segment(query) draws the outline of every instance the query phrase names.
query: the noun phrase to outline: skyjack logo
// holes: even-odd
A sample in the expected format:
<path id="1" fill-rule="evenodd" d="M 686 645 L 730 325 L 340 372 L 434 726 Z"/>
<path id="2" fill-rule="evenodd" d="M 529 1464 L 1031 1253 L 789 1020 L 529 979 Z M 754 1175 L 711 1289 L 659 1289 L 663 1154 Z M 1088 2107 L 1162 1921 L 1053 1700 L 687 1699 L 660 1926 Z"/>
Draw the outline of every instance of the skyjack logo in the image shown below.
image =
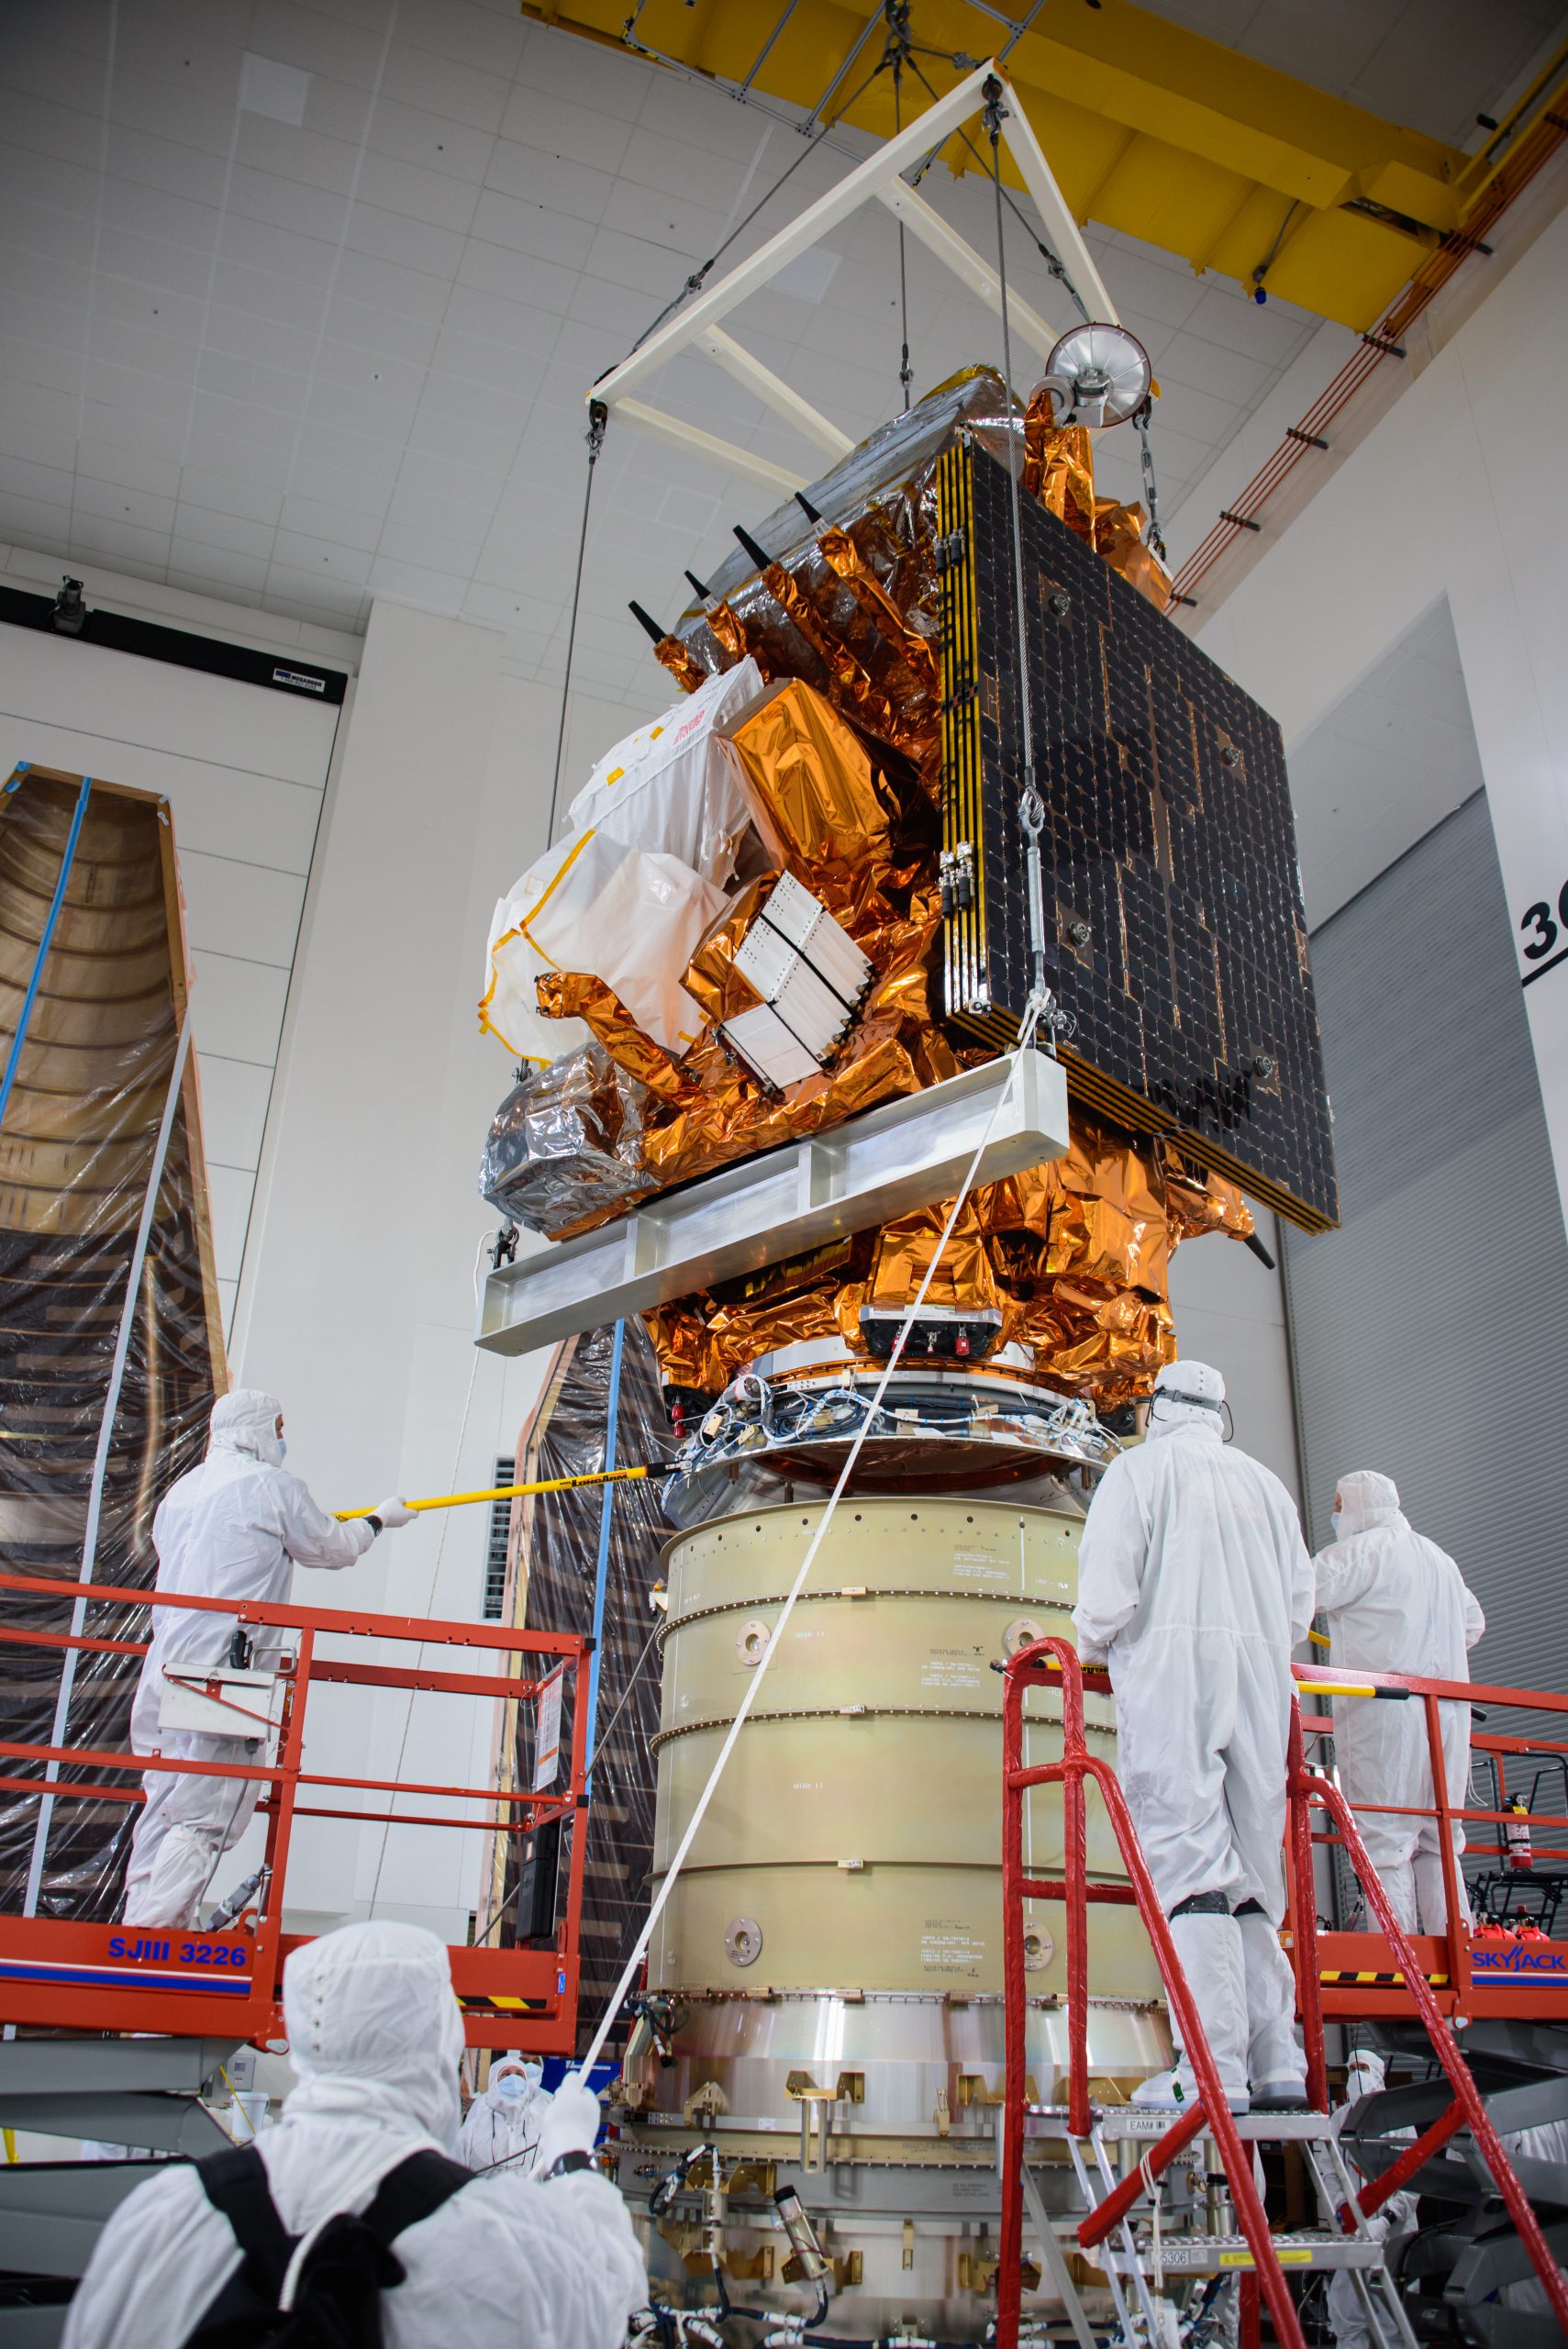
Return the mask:
<path id="1" fill-rule="evenodd" d="M 1562 1978 L 1568 1986 L 1568 1958 L 1557 1952 L 1538 1952 L 1519 1946 L 1506 1952 L 1474 1948 L 1472 1952 L 1472 1975 L 1525 1975 Z"/>

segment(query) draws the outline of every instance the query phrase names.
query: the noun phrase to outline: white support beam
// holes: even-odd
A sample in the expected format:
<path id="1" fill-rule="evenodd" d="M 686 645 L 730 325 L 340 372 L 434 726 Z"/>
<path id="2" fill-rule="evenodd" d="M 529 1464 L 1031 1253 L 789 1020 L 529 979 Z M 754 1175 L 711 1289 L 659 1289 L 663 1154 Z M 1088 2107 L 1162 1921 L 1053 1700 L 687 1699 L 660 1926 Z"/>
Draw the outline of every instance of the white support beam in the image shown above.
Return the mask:
<path id="1" fill-rule="evenodd" d="M 854 445 L 834 424 L 722 329 L 718 322 L 868 201 L 878 199 L 997 316 L 1001 310 L 1000 273 L 904 179 L 984 106 L 986 84 L 995 78 L 1005 90 L 999 137 L 1017 164 L 1051 248 L 1093 318 L 1118 324 L 1118 313 L 1005 70 L 987 60 L 752 254 L 685 306 L 591 389 L 590 395 L 621 418 L 787 496 L 807 484 L 782 466 L 642 403 L 633 395 L 675 354 L 694 347 L 703 351 L 836 464 Z M 1061 332 L 1009 288 L 1006 311 L 1020 338 L 1041 361 L 1047 359 Z"/>
<path id="2" fill-rule="evenodd" d="M 710 326 L 699 337 L 700 347 L 744 387 L 836 462 L 848 455 L 856 444 L 808 402 L 720 328 Z M 624 416 L 627 403 L 618 403 Z"/>
<path id="3" fill-rule="evenodd" d="M 881 201 L 999 317 L 1002 306 L 1000 274 L 921 196 L 900 181 L 876 191 Z M 1044 362 L 1060 338 L 1060 329 L 1053 328 L 1009 286 L 1007 295 L 1007 315 L 1012 327 L 1023 340 L 1030 344 Z"/>
<path id="4" fill-rule="evenodd" d="M 1027 1051 L 962 1073 L 911 1097 L 881 1105 L 817 1135 L 781 1145 L 643 1203 L 579 1238 L 530 1248 L 485 1280 L 474 1342 L 487 1351 L 516 1355 L 749 1273 L 949 1198 L 966 1176 L 982 1186 L 1058 1157 L 1069 1147 L 1067 1088 L 1063 1064 L 1038 1051 Z"/>
<path id="5" fill-rule="evenodd" d="M 919 161 L 983 106 L 984 83 L 996 69 L 986 61 L 892 139 L 883 145 L 833 189 L 656 330 L 639 349 L 594 385 L 591 395 L 614 409 L 679 351 L 769 283 L 777 273 L 876 194 L 883 185 Z"/>
<path id="6" fill-rule="evenodd" d="M 1057 255 L 1094 322 L 1119 323 L 1118 313 L 1100 276 L 1075 220 L 1063 197 L 1015 89 L 1003 71 L 1006 110 L 1000 136 L 1018 168 L 1045 230 L 1045 241 Z"/>
<path id="7" fill-rule="evenodd" d="M 612 412 L 621 419 L 651 432 L 675 446 L 788 497 L 808 485 L 806 476 L 788 471 L 754 451 L 712 435 L 702 429 L 635 399 L 621 399 Z"/>

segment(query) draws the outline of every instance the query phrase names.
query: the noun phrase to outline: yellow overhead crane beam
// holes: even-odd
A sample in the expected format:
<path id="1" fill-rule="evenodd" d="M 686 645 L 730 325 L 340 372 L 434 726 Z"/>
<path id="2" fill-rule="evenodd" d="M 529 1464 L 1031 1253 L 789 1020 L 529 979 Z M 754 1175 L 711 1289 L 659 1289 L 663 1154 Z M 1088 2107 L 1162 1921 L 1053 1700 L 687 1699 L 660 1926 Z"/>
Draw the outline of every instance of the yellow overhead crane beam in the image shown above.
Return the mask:
<path id="1" fill-rule="evenodd" d="M 1016 40 L 998 18 L 1029 19 L 1029 0 L 982 6 L 974 0 L 914 0 L 912 34 L 919 48 L 982 59 L 1007 46 L 1006 67 L 1074 217 L 1141 239 L 1250 286 L 1264 263 L 1267 291 L 1359 331 L 1371 328 L 1443 234 L 1458 228 L 1486 182 L 1509 126 L 1477 158 L 1354 106 L 1121 0 L 1047 0 Z M 811 111 L 852 55 L 828 110 L 838 108 L 881 56 L 884 10 L 862 0 L 646 0 L 632 14 L 631 47 L 702 76 Z M 630 0 L 520 0 L 523 15 L 622 49 Z M 847 123 L 880 137 L 895 130 L 892 75 L 883 73 L 844 115 Z M 957 70 L 926 53 L 917 60 L 940 94 L 952 84 Z M 928 102 L 910 69 L 903 77 L 905 122 Z M 955 172 L 976 168 L 975 156 L 955 137 L 943 158 Z M 1540 106 L 1555 73 L 1549 71 L 1524 104 Z"/>

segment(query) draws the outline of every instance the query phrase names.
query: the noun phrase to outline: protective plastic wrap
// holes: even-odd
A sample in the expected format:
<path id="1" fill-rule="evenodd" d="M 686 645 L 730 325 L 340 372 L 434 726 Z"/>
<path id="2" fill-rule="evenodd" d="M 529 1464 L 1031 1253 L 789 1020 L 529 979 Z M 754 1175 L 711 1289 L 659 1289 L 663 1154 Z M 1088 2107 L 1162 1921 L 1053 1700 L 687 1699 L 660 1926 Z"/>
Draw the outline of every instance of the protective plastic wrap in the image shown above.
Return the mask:
<path id="1" fill-rule="evenodd" d="M 598 978 L 617 994 L 645 1032 L 666 1049 L 681 1051 L 695 1041 L 702 1017 L 680 985 L 680 974 L 696 942 L 720 909 L 750 819 L 734 755 L 716 730 L 757 698 L 762 684 L 755 664 L 743 661 L 614 746 L 572 804 L 570 828 L 537 859 L 495 909 L 479 1021 L 517 1057 L 549 1062 L 581 1041 L 581 1035 L 551 1030 L 539 1014 L 535 984 L 548 971 L 580 972 Z"/>
<path id="2" fill-rule="evenodd" d="M 660 1508 L 657 1483 L 651 1478 L 610 1487 L 606 1600 L 596 1709 L 602 1745 L 595 1766 L 585 1863 L 579 2053 L 585 2047 L 642 1923 L 651 1867 L 655 1769 L 648 1749 L 660 1720 L 660 1661 L 656 1646 L 642 1653 L 656 1620 L 648 1596 L 660 1576 L 660 1552 L 672 1529 Z M 604 1497 L 599 1488 L 532 1497 L 515 1522 L 517 1622 L 544 1631 L 590 1631 Z M 590 1472 L 606 1464 L 615 1331 L 606 1327 L 566 1342 L 519 1452 L 518 1478 L 533 1480 Z M 624 1464 L 658 1459 L 671 1449 L 657 1364 L 639 1322 L 626 1323 L 616 1418 L 617 1461 Z M 511 1783 L 531 1782 L 528 1711 L 523 1708 Z M 570 1696 L 562 1726 L 562 1746 L 568 1751 L 573 1724 Z M 505 1926 L 492 1938 L 502 1946 L 510 1939 Z"/>
<path id="3" fill-rule="evenodd" d="M 94 782 L 83 807 L 80 777 L 20 769 L 0 801 L 0 1021 L 8 1051 L 22 1021 L 23 1043 L 0 1130 L 0 1365 L 6 1442 L 0 1453 L 0 1517 L 6 1572 L 74 1582 L 82 1569 L 95 1460 L 128 1284 L 136 1282 L 128 1350 L 108 1453 L 93 1580 L 144 1587 L 155 1575 L 150 1521 L 169 1485 L 201 1459 L 212 1401 L 227 1384 L 212 1256 L 195 1062 L 172 1086 L 189 979 L 168 806 L 151 796 Z M 58 1918 L 109 1917 L 114 1911 L 134 1807 L 123 1799 L 61 1798 L 52 1808 L 39 1911 Z M 124 1748 L 139 1657 L 79 1650 L 64 1742 Z M 62 1650 L 9 1645 L 0 1718 L 8 1742 L 50 1743 L 61 1683 Z M 0 1902 L 21 1909 L 41 1806 L 29 1795 L 0 1802 Z M 70 1605 L 5 1594 L 0 1626 L 66 1631 Z M 121 1640 L 147 1636 L 146 1610 L 88 1608 L 85 1632 Z M 172 1091 L 172 1123 L 144 1262 L 135 1274 L 135 1243 Z M 52 940 L 40 963 L 39 947 L 78 811 L 82 817 Z M 128 1787 L 125 1776 L 64 1765 L 61 1784 Z M 41 1763 L 11 1760 L 5 1776 L 42 1779 Z"/>
<path id="4" fill-rule="evenodd" d="M 572 1054 L 534 1073 L 508 1095 L 492 1121 L 479 1175 L 480 1193 L 505 1217 L 546 1236 L 560 1236 L 602 1208 L 615 1212 L 657 1186 L 639 1166 L 645 1087 L 614 1066 L 601 1043 L 591 1041 Z"/>

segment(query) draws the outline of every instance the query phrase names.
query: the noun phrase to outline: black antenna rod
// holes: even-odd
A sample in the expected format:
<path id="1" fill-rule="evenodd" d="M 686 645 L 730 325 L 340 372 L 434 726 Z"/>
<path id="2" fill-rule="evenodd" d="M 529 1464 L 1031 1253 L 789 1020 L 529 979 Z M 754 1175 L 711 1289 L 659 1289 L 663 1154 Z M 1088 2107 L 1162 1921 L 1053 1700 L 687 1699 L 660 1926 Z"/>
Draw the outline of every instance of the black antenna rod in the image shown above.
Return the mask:
<path id="1" fill-rule="evenodd" d="M 735 525 L 732 531 L 744 551 L 760 570 L 764 571 L 771 567 L 773 560 L 740 525 Z"/>
<path id="2" fill-rule="evenodd" d="M 628 607 L 653 643 L 658 644 L 664 640 L 668 633 L 637 601 L 630 600 Z"/>
<path id="3" fill-rule="evenodd" d="M 712 590 L 689 569 L 685 569 L 684 574 L 699 597 L 706 601 L 712 596 Z"/>
<path id="4" fill-rule="evenodd" d="M 795 502 L 799 505 L 808 520 L 814 525 L 820 523 L 823 518 L 820 512 L 802 492 L 796 491 L 795 495 Z"/>

